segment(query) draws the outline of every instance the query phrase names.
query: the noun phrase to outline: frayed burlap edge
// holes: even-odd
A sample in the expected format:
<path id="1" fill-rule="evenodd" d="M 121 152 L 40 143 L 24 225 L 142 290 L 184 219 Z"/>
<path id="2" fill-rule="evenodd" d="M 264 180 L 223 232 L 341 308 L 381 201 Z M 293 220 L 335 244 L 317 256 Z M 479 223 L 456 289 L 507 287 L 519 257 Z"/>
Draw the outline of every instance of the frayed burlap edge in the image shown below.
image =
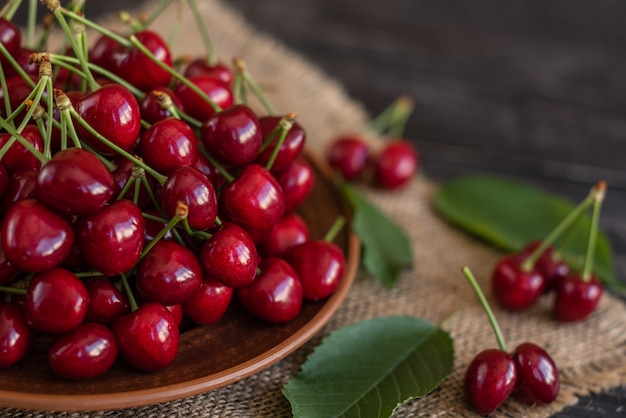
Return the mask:
<path id="1" fill-rule="evenodd" d="M 394 290 L 387 290 L 365 272 L 360 271 L 345 301 L 324 329 L 307 344 L 280 362 L 246 379 L 217 390 L 166 403 L 122 410 L 80 413 L 31 411 L 10 409 L 0 410 L 2 416 L 29 417 L 228 417 L 291 417 L 290 406 L 280 391 L 286 381 L 296 374 L 301 364 L 330 331 L 367 318 L 396 315 L 413 315 L 445 326 L 454 338 L 455 366 L 449 377 L 431 394 L 421 399 L 412 400 L 399 407 L 394 417 L 419 417 L 474 416 L 465 403 L 462 391 L 462 378 L 467 365 L 479 350 L 497 346 L 486 317 L 460 271 L 462 265 L 471 267 L 484 289 L 488 289 L 489 274 L 500 252 L 452 228 L 434 214 L 430 204 L 436 187 L 423 173 L 399 193 L 380 192 L 364 189 L 369 198 L 404 228 L 412 242 L 415 255 L 415 268 L 403 274 Z M 269 37 L 254 31 L 238 14 L 220 2 L 212 0 L 199 2 L 219 55 L 227 61 L 236 56 L 244 58 L 250 71 L 264 88 L 280 113 L 295 112 L 308 134 L 308 149 L 321 154 L 334 135 L 360 130 L 369 117 L 360 104 L 350 99 L 340 85 L 295 53 Z M 560 369 L 562 380 L 561 393 L 555 402 L 546 406 L 527 406 L 510 399 L 492 416 L 545 417 L 577 402 L 579 396 L 626 383 L 626 357 L 624 351 L 626 342 L 625 307 L 618 299 L 606 295 L 596 313 L 586 321 L 576 324 L 560 324 L 550 318 L 551 299 L 547 296 L 527 312 L 512 314 L 494 308 L 510 349 L 524 341 L 532 341 L 543 346 L 551 353 Z M 176 49 L 176 53 L 198 55 L 201 47 L 191 16 L 187 14 Z M 170 28 L 173 17 L 170 13 L 157 22 L 158 28 Z"/>

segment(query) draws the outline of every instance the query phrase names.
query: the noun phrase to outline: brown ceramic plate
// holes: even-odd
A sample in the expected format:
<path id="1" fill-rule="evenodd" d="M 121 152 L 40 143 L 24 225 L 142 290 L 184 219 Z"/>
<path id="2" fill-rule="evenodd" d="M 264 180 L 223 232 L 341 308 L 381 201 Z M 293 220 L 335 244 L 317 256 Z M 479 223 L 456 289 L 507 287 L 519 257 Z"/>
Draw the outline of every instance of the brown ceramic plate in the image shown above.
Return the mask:
<path id="1" fill-rule="evenodd" d="M 235 303 L 230 308 L 225 317 L 215 325 L 192 328 L 182 334 L 179 352 L 173 364 L 161 371 L 154 373 L 140 373 L 120 361 L 105 375 L 95 380 L 74 382 L 61 379 L 53 374 L 46 362 L 45 350 L 34 350 L 17 364 L 0 372 L 0 406 L 27 409 L 64 411 L 117 409 L 151 404 L 168 401 L 216 389 L 260 371 L 279 361 L 313 337 L 331 317 L 347 294 L 355 276 L 359 261 L 359 241 L 345 227 L 334 242 L 343 249 L 346 256 L 345 276 L 335 293 L 325 301 L 304 304 L 301 312 L 295 320 L 283 325 L 268 325 L 254 319 Z M 326 166 L 309 158 L 316 172 L 314 191 L 299 211 L 308 223 L 312 238 L 320 239 L 339 215 L 350 216 L 348 206 L 330 179 Z"/>

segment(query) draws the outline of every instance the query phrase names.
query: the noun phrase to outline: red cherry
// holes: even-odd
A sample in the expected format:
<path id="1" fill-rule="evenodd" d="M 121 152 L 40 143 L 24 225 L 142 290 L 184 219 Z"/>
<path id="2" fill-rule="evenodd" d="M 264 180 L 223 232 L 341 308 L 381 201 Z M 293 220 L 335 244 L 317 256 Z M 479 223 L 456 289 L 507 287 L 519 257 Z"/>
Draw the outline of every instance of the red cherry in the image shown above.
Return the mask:
<path id="1" fill-rule="evenodd" d="M 55 373 L 63 378 L 76 380 L 81 379 L 92 379 L 102 375 L 110 369 L 116 360 L 118 351 L 116 339 L 112 331 L 106 326 L 96 323 L 84 323 L 69 333 L 59 336 L 52 344 L 48 353 L 48 362 Z"/>
<path id="2" fill-rule="evenodd" d="M 118 84 L 107 84 L 97 90 L 78 99 L 74 105 L 78 113 L 92 128 L 114 144 L 126 151 L 131 150 L 139 135 L 141 127 L 141 119 L 138 102 L 129 90 Z M 106 145 L 76 122 L 78 132 L 85 141 L 97 151 L 104 155 L 117 155 L 116 151 Z"/>
<path id="3" fill-rule="evenodd" d="M 177 327 L 181 325 L 184 318 L 184 312 L 182 306 L 182 304 L 176 304 L 174 305 L 167 305 L 165 306 L 167 310 L 171 313 L 174 319 L 174 321 Z"/>
<path id="4" fill-rule="evenodd" d="M 86 320 L 92 322 L 96 322 L 108 326 L 116 319 L 130 312 L 130 304 L 126 295 L 117 288 L 110 278 L 104 277 L 95 277 L 84 281 L 89 295 L 89 303 Z"/>
<path id="5" fill-rule="evenodd" d="M 23 169 L 15 172 L 10 175 L 7 188 L 0 204 L 0 213 L 6 214 L 16 202 L 29 198 L 36 198 L 36 182 L 39 171 L 38 169 Z"/>
<path id="6" fill-rule="evenodd" d="M 185 165 L 191 166 L 194 165 L 198 157 L 198 152 L 197 141 L 192 130 L 187 123 L 178 119 L 171 118 L 167 118 L 153 124 L 150 128 L 143 132 L 139 144 L 139 151 L 145 163 L 157 171 L 166 174 L 178 167 Z"/>
<path id="7" fill-rule="evenodd" d="M 111 197 L 114 191 L 112 175 L 102 161 L 92 152 L 78 148 L 70 148 L 59 152 L 40 170 L 37 179 L 37 187 L 36 191 L 38 198 L 52 208 L 64 213 L 77 215 L 90 213 L 102 207 Z"/>
<path id="8" fill-rule="evenodd" d="M 33 329 L 52 334 L 58 334 L 70 331 L 78 327 L 84 320 L 87 313 L 89 301 L 89 295 L 84 283 L 72 273 L 62 268 L 56 268 L 35 274 L 28 288 L 24 308 L 26 321 Z"/>
<path id="9" fill-rule="evenodd" d="M 199 153 L 198 158 L 196 162 L 193 166 L 195 168 L 207 177 L 216 190 L 220 189 L 223 185 L 227 183 L 227 180 L 221 172 L 201 153 Z M 220 164 L 228 173 L 230 166 L 223 164 Z"/>
<path id="10" fill-rule="evenodd" d="M 255 316 L 269 323 L 284 323 L 293 319 L 300 311 L 303 299 L 303 289 L 297 274 L 289 264 L 281 258 L 272 257 L 263 260 L 259 265 L 260 274 L 248 285 L 237 289 L 237 295 L 239 300 L 246 309 Z"/>
<path id="11" fill-rule="evenodd" d="M 283 218 L 273 226 L 265 240 L 258 246 L 259 253 L 264 257 L 281 257 L 292 247 L 309 240 L 309 232 L 307 224 L 302 217 L 294 213 L 290 213 L 283 216 Z"/>
<path id="12" fill-rule="evenodd" d="M 526 257 L 513 254 L 501 259 L 497 264 L 494 269 L 491 282 L 493 293 L 495 297 L 502 307 L 512 311 L 516 311 L 525 309 L 532 305 L 539 297 L 543 291 L 545 286 L 545 281 L 542 275 L 535 270 L 524 271 L 521 265 Z"/>
<path id="13" fill-rule="evenodd" d="M 346 136 L 338 138 L 331 143 L 327 153 L 327 159 L 330 166 L 337 170 L 342 177 L 347 180 L 354 180 L 361 176 L 366 169 L 370 154 L 369 148 L 362 138 L 357 136 Z"/>
<path id="14" fill-rule="evenodd" d="M 172 77 L 171 74 L 162 68 L 135 46 L 126 51 L 126 55 L 125 59 L 119 62 L 116 73 L 125 80 L 137 88 L 144 91 L 148 91 L 159 87 L 168 85 Z M 136 38 L 150 51 L 158 61 L 172 68 L 172 60 L 171 53 L 167 44 L 156 32 L 149 30 L 144 30 L 135 33 Z"/>
<path id="15" fill-rule="evenodd" d="M 215 280 L 229 287 L 239 287 L 249 284 L 255 277 L 258 264 L 258 256 L 254 242 L 245 230 L 235 224 L 225 222 L 200 249 L 199 258 L 206 278 Z"/>
<path id="16" fill-rule="evenodd" d="M 557 398 L 560 388 L 560 379 L 559 372 L 553 360 L 547 352 L 542 348 L 535 344 L 526 342 L 519 345 L 515 350 L 513 357 L 517 366 L 518 379 L 516 391 L 519 396 L 525 401 L 531 404 L 545 404 L 550 403 Z"/>
<path id="17" fill-rule="evenodd" d="M 182 306 L 185 314 L 195 323 L 201 325 L 209 325 L 218 322 L 224 315 L 230 305 L 234 293 L 233 288 L 224 285 L 213 279 L 205 279 L 199 290 L 193 294 L 191 298 L 184 302 Z"/>
<path id="18" fill-rule="evenodd" d="M 0 87 L 0 113 L 3 117 L 7 117 L 7 110 L 5 106 L 5 96 L 8 96 L 11 112 L 15 111 L 28 97 L 31 93 L 33 89 L 31 85 L 25 80 L 21 76 L 17 75 L 18 76 L 13 76 L 6 79 L 6 91 Z M 23 120 L 27 112 L 25 108 L 15 117 L 14 122 L 20 124 Z M 31 76 L 31 80 L 36 84 L 38 80 L 36 76 Z"/>
<path id="19" fill-rule="evenodd" d="M 286 135 L 271 168 L 272 173 L 285 169 L 294 159 L 300 155 L 305 145 L 306 137 L 305 131 L 298 123 L 294 122 L 291 128 Z M 277 127 L 282 117 L 274 116 L 264 116 L 259 118 L 263 140 L 265 141 L 273 130 Z M 266 147 L 258 156 L 255 161 L 258 165 L 266 166 L 277 144 L 280 135 L 278 134 Z"/>
<path id="20" fill-rule="evenodd" d="M 7 189 L 9 182 L 9 174 L 4 166 L 0 164 L 0 200 L 2 199 Z"/>
<path id="21" fill-rule="evenodd" d="M 142 119 L 153 125 L 160 120 L 173 116 L 168 110 L 163 108 L 159 99 L 158 100 L 158 95 L 163 93 L 168 95 L 176 108 L 184 112 L 184 108 L 183 104 L 175 93 L 170 89 L 166 87 L 158 87 L 158 88 L 145 95 L 145 97 L 139 102 Z"/>
<path id="22" fill-rule="evenodd" d="M 119 200 L 92 213 L 79 218 L 76 224 L 76 232 L 78 245 L 87 262 L 94 268 L 105 276 L 116 276 L 126 272 L 133 268 L 139 259 L 143 245 L 145 230 L 144 220 L 140 210 L 135 204 L 126 200 Z"/>
<path id="23" fill-rule="evenodd" d="M 214 78 L 229 86 L 233 84 L 234 76 L 232 71 L 226 64 L 219 62 L 214 65 L 209 64 L 206 58 L 199 57 L 189 63 L 184 72 L 185 77 L 189 78 L 201 75 Z"/>
<path id="24" fill-rule="evenodd" d="M 35 52 L 31 49 L 26 47 L 21 47 L 12 55 L 13 57 L 20 67 L 27 74 L 31 76 L 38 77 L 39 73 L 39 64 L 30 61 L 31 54 Z M 3 64 L 6 78 L 18 75 L 18 72 L 14 69 L 12 65 L 8 65 L 4 66 L 4 55 L 0 56 L 0 60 Z"/>
<path id="25" fill-rule="evenodd" d="M 467 398 L 469 403 L 476 412 L 482 415 L 487 415 L 496 409 L 507 399 L 514 389 L 518 379 L 516 365 L 513 357 L 504 351 L 497 349 L 486 349 L 479 353 L 471 362 L 466 372 L 464 385 Z"/>
<path id="26" fill-rule="evenodd" d="M 19 274 L 22 271 L 10 261 L 7 258 L 1 240 L 0 241 L 0 285 L 5 285 L 11 283 Z"/>
<path id="27" fill-rule="evenodd" d="M 136 180 L 133 176 L 134 163 L 126 158 L 121 158 L 117 161 L 117 167 L 112 174 L 114 185 L 113 199 L 117 200 L 121 192 L 128 181 L 132 181 Z M 150 196 L 144 186 L 140 187 L 137 204 L 140 208 L 145 208 L 148 204 L 152 203 Z M 156 190 L 157 186 L 156 180 L 151 175 L 144 175 L 152 190 Z M 135 189 L 133 184 L 122 198 L 133 201 Z"/>
<path id="28" fill-rule="evenodd" d="M 15 303 L 0 303 L 0 368 L 6 368 L 18 362 L 26 353 L 29 347 L 32 337 L 32 333 L 24 318 L 22 307 Z"/>
<path id="29" fill-rule="evenodd" d="M 136 310 L 125 316 L 121 317 L 114 321 L 112 328 L 117 340 L 120 354 L 130 365 L 142 371 L 151 372 L 165 368 L 174 361 L 178 350 L 180 335 L 175 319 L 171 312 L 164 305 L 154 302 L 150 302 L 141 306 Z"/>
<path id="30" fill-rule="evenodd" d="M 42 164 L 30 151 L 17 141 L 15 141 L 8 150 L 1 160 L 2 164 L 7 171 L 11 173 L 24 169 L 36 169 L 40 168 Z M 43 151 L 43 141 L 38 128 L 34 125 L 28 125 L 22 130 L 21 134 L 33 147 L 39 151 Z M 11 138 L 11 134 L 3 131 L 0 135 L 0 147 L 4 146 Z"/>
<path id="31" fill-rule="evenodd" d="M 6 48 L 10 55 L 15 56 L 21 45 L 21 32 L 18 26 L 11 21 L 4 18 L 0 18 L 0 43 Z M 8 61 L 3 54 L 0 54 L 0 61 L 4 67 L 8 68 L 9 66 Z"/>
<path id="32" fill-rule="evenodd" d="M 174 91 L 182 103 L 187 113 L 194 118 L 204 122 L 218 111 L 210 104 L 185 84 L 181 83 L 175 87 Z M 233 96 L 230 87 L 222 82 L 210 76 L 203 75 L 199 75 L 187 79 L 211 98 L 216 105 L 222 109 L 229 109 L 233 104 Z"/>
<path id="33" fill-rule="evenodd" d="M 313 169 L 310 164 L 301 158 L 296 158 L 283 170 L 274 174 L 282 190 L 285 203 L 285 212 L 290 212 L 296 209 L 302 203 L 303 203 L 310 194 L 314 186 L 315 176 Z"/>
<path id="34" fill-rule="evenodd" d="M 200 287 L 203 278 L 200 263 L 192 251 L 174 241 L 160 240 L 144 257 L 139 263 L 137 268 L 136 285 L 139 292 L 146 299 L 168 305 L 180 304 L 191 297 Z"/>
<path id="35" fill-rule="evenodd" d="M 570 271 L 569 267 L 566 262 L 555 255 L 555 250 L 553 246 L 548 246 L 546 249 L 538 259 L 535 265 L 537 271 L 541 273 L 545 280 L 545 284 L 544 293 L 554 289 L 559 281 L 568 275 Z M 521 252 L 522 255 L 530 256 L 530 254 L 542 243 L 539 241 L 535 241 L 526 246 Z"/>
<path id="36" fill-rule="evenodd" d="M 407 183 L 417 171 L 419 160 L 417 152 L 411 143 L 403 140 L 397 140 L 388 143 L 375 161 L 375 181 L 378 186 L 385 189 L 395 189 L 400 187 Z"/>
<path id="37" fill-rule="evenodd" d="M 323 299 L 331 295 L 336 289 L 343 277 L 345 266 L 345 259 L 343 253 L 339 247 L 332 243 L 320 240 L 310 240 L 293 247 L 285 254 L 285 258 L 295 270 L 301 282 L 303 290 L 303 296 L 305 300 L 318 300 Z"/>
<path id="38" fill-rule="evenodd" d="M 586 318 L 594 312 L 601 299 L 603 292 L 603 285 L 595 276 L 591 276 L 588 280 L 583 280 L 579 275 L 571 274 L 559 281 L 555 290 L 555 297 L 553 311 L 554 316 L 559 320 L 565 322 L 571 322 L 580 321 Z"/>
<path id="39" fill-rule="evenodd" d="M 227 164 L 238 166 L 250 163 L 255 160 L 260 149 L 262 140 L 260 123 L 255 114 L 247 105 L 235 105 L 213 115 L 203 123 L 200 133 L 203 143 L 209 153 Z"/>
<path id="40" fill-rule="evenodd" d="M 26 199 L 15 203 L 6 215 L 2 227 L 2 243 L 7 259 L 16 266 L 24 271 L 37 272 L 47 270 L 59 265 L 70 253 L 74 240 L 74 233 L 71 225 L 62 217 L 34 199 Z"/>

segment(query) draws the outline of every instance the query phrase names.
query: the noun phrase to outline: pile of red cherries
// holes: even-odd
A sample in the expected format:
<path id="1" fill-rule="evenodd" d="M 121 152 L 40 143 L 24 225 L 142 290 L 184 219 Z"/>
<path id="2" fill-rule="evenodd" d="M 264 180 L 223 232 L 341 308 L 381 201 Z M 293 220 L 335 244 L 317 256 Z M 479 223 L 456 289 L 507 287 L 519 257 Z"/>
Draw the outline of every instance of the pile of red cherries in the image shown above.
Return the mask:
<path id="1" fill-rule="evenodd" d="M 70 379 L 94 378 L 107 372 L 119 358 L 141 371 L 155 371 L 170 365 L 177 355 L 183 318 L 197 325 L 210 325 L 220 320 L 235 299 L 252 315 L 269 324 L 285 323 L 297 316 L 304 302 L 326 299 L 335 291 L 344 274 L 344 255 L 328 235 L 324 240 L 311 239 L 306 221 L 296 211 L 313 190 L 314 170 L 302 153 L 306 133 L 293 116 L 260 115 L 240 99 L 241 81 L 250 77 L 244 66 L 230 66 L 201 57 L 175 70 L 169 47 L 158 34 L 146 28 L 121 37 L 100 27 L 97 42 L 86 52 L 79 35 L 67 34 L 73 46 L 62 54 L 36 53 L 22 45 L 20 29 L 7 18 L 0 19 L 2 128 L 0 135 L 0 283 L 4 301 L 0 305 L 0 367 L 16 366 L 38 336 L 49 342 L 48 363 L 59 376 Z M 49 9 L 61 23 L 72 21 L 97 27 L 80 14 L 49 1 Z"/>

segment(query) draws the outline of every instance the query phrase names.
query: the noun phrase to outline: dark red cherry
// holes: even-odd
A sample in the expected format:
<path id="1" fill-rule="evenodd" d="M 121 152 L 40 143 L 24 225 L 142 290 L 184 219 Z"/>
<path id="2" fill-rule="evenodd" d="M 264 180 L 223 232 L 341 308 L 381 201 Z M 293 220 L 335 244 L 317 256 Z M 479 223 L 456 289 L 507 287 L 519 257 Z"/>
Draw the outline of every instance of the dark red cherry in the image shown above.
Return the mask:
<path id="1" fill-rule="evenodd" d="M 546 281 L 544 291 L 545 293 L 554 289 L 559 281 L 568 275 L 570 271 L 568 264 L 556 254 L 553 246 L 548 246 L 542 255 L 537 260 L 535 266 L 536 270 L 540 272 Z M 528 256 L 542 243 L 539 241 L 532 242 L 522 250 L 521 253 Z"/>
<path id="2" fill-rule="evenodd" d="M 227 183 L 227 180 L 221 172 L 201 153 L 199 153 L 196 163 L 192 166 L 206 176 L 213 185 L 216 190 L 219 190 L 223 185 Z M 228 172 L 231 167 L 228 165 L 222 163 L 221 166 Z"/>
<path id="3" fill-rule="evenodd" d="M 310 240 L 293 247 L 285 254 L 285 258 L 294 269 L 300 279 L 303 290 L 303 296 L 305 300 L 318 300 L 323 299 L 331 295 L 336 289 L 343 277 L 345 266 L 345 259 L 343 253 L 339 247 L 332 243 L 321 240 Z"/>
<path id="4" fill-rule="evenodd" d="M 55 373 L 63 378 L 75 380 L 92 379 L 102 375 L 110 369 L 116 360 L 118 352 L 117 342 L 113 333 L 109 328 L 101 324 L 90 322 L 81 325 L 72 331 L 56 338 L 51 345 L 48 354 L 48 362 Z"/>
<path id="5" fill-rule="evenodd" d="M 504 351 L 497 349 L 486 349 L 478 354 L 471 362 L 466 372 L 464 384 L 466 396 L 469 403 L 474 410 L 481 415 L 486 415 L 492 412 L 496 409 L 508 398 L 515 388 L 518 379 L 516 365 L 513 357 Z"/>
<path id="6" fill-rule="evenodd" d="M 126 53 L 127 55 L 125 59 L 119 63 L 117 70 L 117 74 L 125 80 L 140 90 L 147 91 L 163 86 L 167 86 L 172 78 L 171 74 L 162 68 L 148 56 L 135 47 L 131 47 Z M 167 44 L 158 33 L 150 30 L 145 30 L 135 33 L 136 38 L 151 52 L 158 61 L 172 68 L 172 60 L 171 53 Z"/>
<path id="7" fill-rule="evenodd" d="M 258 318 L 270 323 L 284 323 L 293 319 L 300 311 L 303 300 L 303 289 L 297 274 L 287 262 L 280 258 L 270 257 L 262 261 L 259 265 L 260 274 L 248 285 L 237 289 L 237 297 L 244 307 L 248 311 Z"/>
<path id="8" fill-rule="evenodd" d="M 176 168 L 184 165 L 193 166 L 198 157 L 198 150 L 197 141 L 191 128 L 188 124 L 181 120 L 172 118 L 167 118 L 153 124 L 152 126 L 142 133 L 139 145 L 139 151 L 145 163 L 157 171 L 166 174 Z"/>
<path id="9" fill-rule="evenodd" d="M 214 78 L 229 86 L 232 85 L 234 78 L 233 72 L 226 64 L 219 62 L 213 65 L 209 64 L 208 60 L 203 57 L 199 57 L 190 62 L 186 68 L 185 67 L 184 75 L 189 78 L 201 75 Z"/>
<path id="10" fill-rule="evenodd" d="M 17 266 L 7 259 L 1 240 L 0 241 L 0 285 L 5 285 L 10 283 L 18 276 L 21 271 Z"/>
<path id="11" fill-rule="evenodd" d="M 284 211 L 284 199 L 281 187 L 272 174 L 260 165 L 250 164 L 245 166 L 240 174 L 235 180 L 224 187 L 220 196 L 220 208 L 224 216 L 229 220 L 240 225 L 250 234 L 260 233 L 265 235 L 282 216 Z"/>
<path id="12" fill-rule="evenodd" d="M 214 224 L 217 213 L 217 196 L 213 186 L 206 176 L 193 167 L 187 166 L 181 166 L 173 171 L 163 185 L 160 194 L 160 199 L 162 207 L 165 213 L 169 218 L 173 218 L 176 213 L 176 209 L 180 200 L 188 205 L 188 213 L 187 220 L 191 228 L 198 230 L 205 230 L 209 228 Z"/>
<path id="13" fill-rule="evenodd" d="M 387 144 L 375 160 L 375 169 L 374 178 L 377 186 L 386 189 L 396 189 L 404 185 L 411 179 L 418 169 L 419 161 L 418 154 L 412 144 L 404 140 L 395 140 Z"/>
<path id="14" fill-rule="evenodd" d="M 304 129 L 295 121 L 285 137 L 271 168 L 272 172 L 280 171 L 286 168 L 294 159 L 300 155 L 305 145 L 306 139 L 306 135 Z M 270 134 L 279 124 L 281 117 L 275 116 L 264 116 L 259 118 L 264 143 Z M 266 166 L 277 144 L 281 133 L 277 133 L 272 141 L 259 154 L 255 161 L 258 165 Z"/>
<path id="15" fill-rule="evenodd" d="M 188 86 L 180 82 L 173 90 L 183 104 L 187 114 L 203 122 L 217 112 L 210 103 L 205 100 Z M 191 77 L 188 80 L 195 85 L 209 97 L 220 109 L 227 109 L 233 105 L 233 96 L 230 87 L 222 82 L 210 76 L 202 75 Z"/>
<path id="16" fill-rule="evenodd" d="M 9 182 L 9 174 L 5 167 L 1 164 L 0 165 L 0 200 L 3 198 L 8 186 Z"/>
<path id="17" fill-rule="evenodd" d="M 177 110 L 185 112 L 183 104 L 175 93 L 170 89 L 166 87 L 159 87 L 146 94 L 139 104 L 142 119 L 151 124 L 163 119 L 174 116 L 168 110 L 163 108 L 159 99 L 159 95 L 166 94 L 170 99 Z"/>
<path id="18" fill-rule="evenodd" d="M 213 279 L 229 287 L 240 287 L 248 284 L 255 278 L 258 261 L 258 255 L 254 243 L 245 230 L 235 224 L 225 222 L 212 236 L 200 249 L 199 258 L 205 274 L 205 279 Z"/>
<path id="19" fill-rule="evenodd" d="M 32 333 L 24 318 L 22 307 L 15 303 L 6 303 L 0 303 L 0 368 L 6 368 L 18 362 L 27 353 L 32 337 Z"/>
<path id="20" fill-rule="evenodd" d="M 99 323 L 108 326 L 116 319 L 130 312 L 130 304 L 126 295 L 119 289 L 115 285 L 110 278 L 100 276 L 91 278 L 85 281 L 85 285 L 88 291 L 89 297 L 89 304 L 86 317 L 86 321 Z"/>
<path id="21" fill-rule="evenodd" d="M 14 204 L 5 216 L 2 227 L 2 243 L 7 259 L 16 266 L 24 271 L 37 272 L 47 270 L 59 265 L 70 253 L 74 240 L 74 233 L 71 225 L 62 217 L 34 199 L 25 199 Z"/>
<path id="22" fill-rule="evenodd" d="M 139 370 L 149 372 L 157 371 L 166 367 L 173 362 L 178 351 L 180 335 L 175 319 L 171 312 L 164 305 L 154 302 L 150 302 L 141 306 L 136 310 L 125 316 L 121 317 L 114 321 L 112 328 L 118 342 L 119 352 L 128 363 Z"/>
<path id="23" fill-rule="evenodd" d="M 182 306 L 182 304 L 177 304 L 173 305 L 167 305 L 165 306 L 167 310 L 171 313 L 174 319 L 176 326 L 180 327 L 184 318 L 184 312 Z"/>
<path id="24" fill-rule="evenodd" d="M 314 186 L 315 176 L 314 172 L 310 164 L 305 160 L 301 158 L 296 158 L 283 170 L 274 174 L 282 190 L 285 203 L 285 212 L 290 212 L 296 209 L 310 194 Z"/>
<path id="25" fill-rule="evenodd" d="M 0 204 L 0 213 L 6 214 L 13 204 L 21 200 L 29 198 L 36 198 L 36 182 L 39 171 L 38 169 L 22 169 L 10 174 L 7 188 Z"/>
<path id="26" fill-rule="evenodd" d="M 126 58 L 127 54 L 123 47 L 115 40 L 105 35 L 100 35 L 89 52 L 89 62 L 104 68 L 112 72 L 116 73 L 118 67 L 122 61 Z"/>
<path id="27" fill-rule="evenodd" d="M 584 280 L 577 274 L 572 273 L 565 278 L 559 281 L 555 290 L 555 297 L 553 309 L 553 313 L 556 319 L 565 322 L 573 322 L 583 320 L 594 312 L 599 303 L 603 293 L 603 285 L 595 276 L 591 276 L 588 280 Z"/>
<path id="28" fill-rule="evenodd" d="M 5 117 L 9 114 L 5 105 L 5 96 L 8 96 L 11 112 L 15 111 L 28 97 L 31 93 L 33 89 L 32 85 L 30 84 L 20 76 L 16 75 L 6 79 L 6 91 L 2 88 L 0 88 L 0 115 Z M 20 124 L 24 119 L 27 112 L 25 108 L 15 117 L 14 122 Z M 31 80 L 35 85 L 39 79 L 35 76 L 30 76 Z"/>
<path id="29" fill-rule="evenodd" d="M 52 334 L 58 334 L 70 331 L 78 327 L 85 319 L 89 303 L 89 295 L 84 283 L 71 272 L 62 268 L 56 268 L 35 274 L 27 289 L 26 300 L 24 304 L 24 310 L 26 321 L 33 329 Z"/>
<path id="30" fill-rule="evenodd" d="M 342 178 L 350 181 L 355 180 L 361 176 L 366 169 L 370 156 L 370 151 L 368 146 L 360 136 L 344 136 L 336 139 L 332 142 L 327 152 L 327 161 L 331 167 L 338 171 Z"/>
<path id="31" fill-rule="evenodd" d="M 213 115 L 203 123 L 200 133 L 201 139 L 209 154 L 228 164 L 236 166 L 247 164 L 255 160 L 261 146 L 262 136 L 260 123 L 254 112 L 246 105 L 235 105 Z"/>
<path id="32" fill-rule="evenodd" d="M 213 279 L 205 279 L 198 290 L 186 301 L 182 305 L 184 313 L 195 323 L 201 325 L 209 325 L 218 322 L 224 315 L 230 305 L 234 293 L 233 288 L 224 285 Z"/>
<path id="33" fill-rule="evenodd" d="M 94 268 L 105 276 L 116 276 L 133 268 L 139 259 L 143 247 L 145 228 L 143 217 L 139 208 L 131 202 L 126 200 L 119 200 L 88 215 L 83 216 L 78 219 L 75 226 L 78 245 L 87 262 Z"/>
<path id="34" fill-rule="evenodd" d="M 558 396 L 560 389 L 560 377 L 559 372 L 551 356 L 541 347 L 533 343 L 526 342 L 519 345 L 514 351 L 513 356 L 517 366 L 517 372 L 518 378 L 516 390 L 516 395 L 526 402 L 532 404 L 547 404 L 553 402 Z"/>
<path id="35" fill-rule="evenodd" d="M 496 265 L 492 274 L 491 283 L 493 294 L 501 306 L 511 311 L 517 311 L 525 309 L 532 305 L 537 300 L 544 290 L 545 282 L 544 277 L 534 269 L 526 271 L 522 268 L 522 264 L 526 257 L 515 254 L 511 254 L 502 258 Z"/>
<path id="36" fill-rule="evenodd" d="M 134 181 L 133 173 L 134 163 L 126 158 L 115 159 L 117 166 L 112 174 L 114 185 L 113 200 L 117 200 L 121 192 L 129 180 L 130 181 Z M 142 183 L 142 185 L 139 190 L 137 205 L 141 208 L 145 208 L 150 203 L 152 203 L 150 196 Z M 144 172 L 145 177 L 149 184 L 152 190 L 157 190 L 158 184 L 152 176 Z M 133 184 L 122 198 L 133 201 L 135 191 L 135 187 Z"/>
<path id="37" fill-rule="evenodd" d="M 281 257 L 292 247 L 309 240 L 309 230 L 307 225 L 303 218 L 294 213 L 288 213 L 282 217 L 282 219 L 274 225 L 263 242 L 258 247 L 259 253 L 264 257 Z"/>
<path id="38" fill-rule="evenodd" d="M 31 54 L 34 52 L 32 49 L 25 47 L 20 47 L 12 56 L 18 64 L 23 71 L 28 75 L 38 77 L 39 73 L 39 64 L 30 61 Z M 4 65 L 4 56 L 0 57 L 0 62 L 3 62 L 3 69 L 5 73 L 5 77 L 8 78 L 19 74 L 10 64 L 5 66 Z"/>
<path id="39" fill-rule="evenodd" d="M 52 208 L 64 213 L 78 215 L 90 213 L 102 207 L 113 195 L 114 187 L 112 175 L 102 161 L 92 152 L 79 148 L 69 148 L 56 153 L 53 157 L 40 171 L 37 180 L 37 194 L 38 198 Z"/>
<path id="40" fill-rule="evenodd" d="M 136 285 L 139 292 L 146 299 L 168 305 L 180 304 L 187 300 L 199 289 L 203 279 L 201 265 L 193 252 L 175 241 L 160 240 L 140 261 L 137 268 Z"/>
<path id="41" fill-rule="evenodd" d="M 0 18 L 0 41 L 6 49 L 12 56 L 16 55 L 21 46 L 21 32 L 19 28 L 16 24 L 9 20 L 3 17 L 4 18 Z M 4 67 L 9 67 L 8 61 L 3 54 L 0 54 L 0 61 Z"/>
<path id="42" fill-rule="evenodd" d="M 92 128 L 114 144 L 126 151 L 131 150 L 139 135 L 141 127 L 141 117 L 137 100 L 129 90 L 118 84 L 107 84 L 97 90 L 82 97 L 73 104 L 80 115 Z M 77 129 L 83 140 L 102 154 L 111 156 L 118 154 L 107 145 L 103 143 L 79 124 L 76 122 Z"/>
<path id="43" fill-rule="evenodd" d="M 11 173 L 24 169 L 37 169 L 41 167 L 41 163 L 30 151 L 17 141 L 15 141 L 8 150 L 1 160 L 2 164 L 7 171 Z M 33 147 L 39 151 L 43 151 L 43 141 L 38 128 L 34 125 L 28 125 L 22 130 L 21 134 Z M 10 139 L 11 135 L 5 131 L 0 134 L 0 147 L 4 146 Z"/>

